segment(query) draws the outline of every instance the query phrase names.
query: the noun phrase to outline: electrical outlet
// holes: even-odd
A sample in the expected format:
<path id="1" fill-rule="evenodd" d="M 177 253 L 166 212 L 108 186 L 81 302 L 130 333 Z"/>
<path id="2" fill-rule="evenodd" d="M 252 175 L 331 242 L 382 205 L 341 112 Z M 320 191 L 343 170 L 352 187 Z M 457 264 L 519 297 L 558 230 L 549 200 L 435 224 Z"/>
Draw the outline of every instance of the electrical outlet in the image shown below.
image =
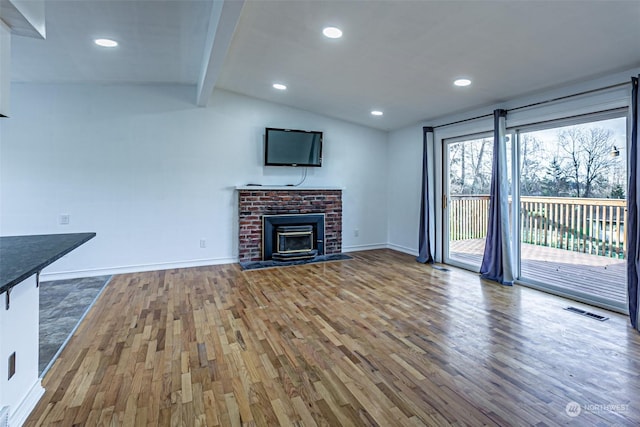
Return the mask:
<path id="1" fill-rule="evenodd" d="M 200 248 L 206 248 L 206 241 L 205 239 L 201 239 L 200 242 Z"/>
<path id="2" fill-rule="evenodd" d="M 60 214 L 59 217 L 59 225 L 69 225 L 70 223 L 70 215 L 68 214 Z"/>
<path id="3" fill-rule="evenodd" d="M 8 381 L 12 378 L 16 371 L 16 353 L 14 352 L 9 356 L 8 363 Z"/>
<path id="4" fill-rule="evenodd" d="M 359 237 L 359 229 L 354 229 L 354 237 Z"/>

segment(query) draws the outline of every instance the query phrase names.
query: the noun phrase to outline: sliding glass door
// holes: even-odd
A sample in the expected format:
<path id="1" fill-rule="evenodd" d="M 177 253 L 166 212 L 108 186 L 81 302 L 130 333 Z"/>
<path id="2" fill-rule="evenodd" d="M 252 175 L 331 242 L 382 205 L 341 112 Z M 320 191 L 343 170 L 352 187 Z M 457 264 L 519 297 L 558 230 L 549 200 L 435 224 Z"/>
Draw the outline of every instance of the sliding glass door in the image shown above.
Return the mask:
<path id="1" fill-rule="evenodd" d="M 626 302 L 625 232 L 627 183 L 626 130 L 626 118 L 623 112 L 612 116 L 601 116 L 579 122 L 563 122 L 544 127 L 519 129 L 516 133 L 518 148 L 518 177 L 519 203 L 514 211 L 518 221 L 518 247 L 519 281 L 551 291 L 575 297 L 611 308 L 624 309 Z"/>
<path id="2" fill-rule="evenodd" d="M 624 311 L 627 303 L 626 286 L 626 251 L 625 226 L 627 214 L 627 111 L 622 110 L 510 129 L 506 138 L 509 174 L 510 225 L 516 281 L 520 283 L 608 308 Z M 443 140 L 443 262 L 479 272 L 483 257 L 487 230 L 494 142 L 492 133 Z"/>

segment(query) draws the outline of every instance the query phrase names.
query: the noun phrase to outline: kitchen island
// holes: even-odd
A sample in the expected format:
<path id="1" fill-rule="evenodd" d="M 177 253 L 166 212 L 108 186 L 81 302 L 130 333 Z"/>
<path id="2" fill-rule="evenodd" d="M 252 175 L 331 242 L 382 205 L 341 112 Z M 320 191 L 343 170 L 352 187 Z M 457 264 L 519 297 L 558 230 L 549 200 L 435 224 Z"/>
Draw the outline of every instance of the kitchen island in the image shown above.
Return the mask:
<path id="1" fill-rule="evenodd" d="M 0 424 L 2 424 L 1 414 L 8 414 L 8 426 L 18 426 L 23 423 L 44 392 L 38 374 L 39 306 L 39 275 L 43 269 L 96 236 L 96 233 L 60 234 L 0 237 Z"/>

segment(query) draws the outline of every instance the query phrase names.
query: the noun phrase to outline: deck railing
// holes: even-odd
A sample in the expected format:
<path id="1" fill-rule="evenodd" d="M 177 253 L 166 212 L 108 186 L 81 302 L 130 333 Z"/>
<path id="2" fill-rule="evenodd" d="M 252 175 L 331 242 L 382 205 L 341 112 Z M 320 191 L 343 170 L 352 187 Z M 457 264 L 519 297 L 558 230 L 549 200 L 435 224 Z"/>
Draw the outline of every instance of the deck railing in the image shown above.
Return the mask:
<path id="1" fill-rule="evenodd" d="M 489 195 L 451 195 L 448 204 L 449 213 L 450 235 L 450 240 L 464 240 L 482 238 L 486 237 L 488 220 L 489 206 Z"/>
<path id="2" fill-rule="evenodd" d="M 624 225 L 626 221 L 626 200 L 522 196 L 520 202 L 520 236 L 522 242 L 532 244 L 615 258 L 623 258 L 626 251 L 626 242 Z M 450 240 L 462 240 L 486 237 L 489 207 L 489 195 L 461 195 L 449 197 Z"/>

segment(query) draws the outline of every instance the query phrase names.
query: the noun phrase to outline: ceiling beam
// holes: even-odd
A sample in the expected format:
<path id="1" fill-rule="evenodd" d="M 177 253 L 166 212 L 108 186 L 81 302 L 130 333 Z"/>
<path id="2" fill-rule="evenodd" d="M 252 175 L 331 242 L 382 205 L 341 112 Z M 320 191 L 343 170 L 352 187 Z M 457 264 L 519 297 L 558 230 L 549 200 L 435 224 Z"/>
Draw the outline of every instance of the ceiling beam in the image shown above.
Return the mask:
<path id="1" fill-rule="evenodd" d="M 0 0 L 0 19 L 4 21 L 11 29 L 12 34 L 15 35 L 44 39 L 46 38 L 45 9 L 45 0 Z"/>
<path id="2" fill-rule="evenodd" d="M 200 76 L 197 89 L 197 98 L 196 102 L 198 106 L 205 107 L 210 98 L 221 70 L 224 59 L 229 49 L 233 34 L 239 21 L 242 8 L 245 0 L 230 0 L 216 1 L 214 0 L 208 28 L 206 44 L 202 64 Z"/>

